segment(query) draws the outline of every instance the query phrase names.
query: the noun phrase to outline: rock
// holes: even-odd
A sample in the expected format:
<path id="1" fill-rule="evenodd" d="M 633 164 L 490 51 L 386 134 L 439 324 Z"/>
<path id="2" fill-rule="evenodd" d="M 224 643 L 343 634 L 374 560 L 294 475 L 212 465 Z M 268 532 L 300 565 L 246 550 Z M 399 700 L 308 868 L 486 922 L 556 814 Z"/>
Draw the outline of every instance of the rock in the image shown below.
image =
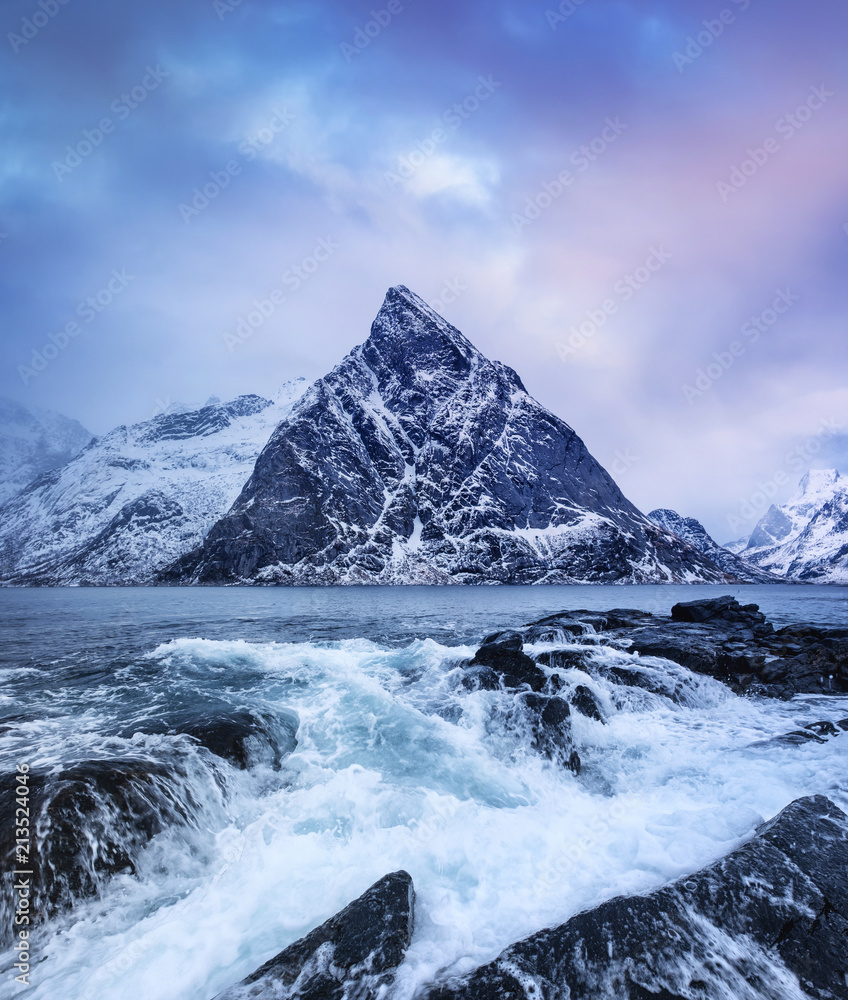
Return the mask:
<path id="1" fill-rule="evenodd" d="M 584 685 L 578 685 L 574 690 L 570 699 L 570 705 L 581 714 L 604 724 L 605 721 L 594 695 L 590 689 Z"/>
<path id="2" fill-rule="evenodd" d="M 650 894 L 617 898 L 576 916 L 563 925 L 536 934 L 508 948 L 500 957 L 470 974 L 431 988 L 422 1000 L 536 1000 L 540 998 L 703 1000 L 768 1000 L 805 996 L 821 1000 L 848 999 L 848 818 L 825 797 L 815 796 L 792 803 L 743 847 L 717 863 Z"/>
<path id="3" fill-rule="evenodd" d="M 671 610 L 672 621 L 700 623 L 711 622 L 717 619 L 728 622 L 735 622 L 765 624 L 765 616 L 760 613 L 757 605 L 740 606 L 737 600 L 731 596 L 724 596 L 716 598 L 677 603 Z"/>
<path id="4" fill-rule="evenodd" d="M 536 659 L 536 663 L 547 666 L 553 670 L 569 671 L 573 669 L 586 670 L 590 662 L 590 658 L 586 652 L 570 650 L 556 650 L 540 653 Z"/>
<path id="5" fill-rule="evenodd" d="M 777 745 L 786 746 L 800 746 L 812 743 L 825 744 L 832 738 L 840 736 L 848 726 L 840 722 L 835 724 L 828 721 L 820 721 L 805 725 L 802 729 L 751 744 L 754 747 L 761 747 Z"/>
<path id="6" fill-rule="evenodd" d="M 403 960 L 411 939 L 413 924 L 414 891 L 411 877 L 403 870 L 384 877 L 338 914 L 274 957 L 241 982 L 219 994 L 215 1000 L 328 1000 L 377 1000 L 390 988 L 397 968 Z"/>
<path id="7" fill-rule="evenodd" d="M 848 630 L 802 625 L 788 626 L 776 632 L 755 604 L 742 606 L 730 595 L 674 605 L 670 618 L 617 609 L 608 613 L 564 612 L 524 627 L 523 635 L 554 628 L 558 620 L 592 626 L 581 634 L 569 633 L 567 645 L 593 646 L 602 643 L 646 656 L 668 659 L 692 671 L 720 679 L 739 694 L 750 692 L 788 699 L 799 693 L 848 694 Z M 577 667 L 596 674 L 598 669 L 580 652 L 572 649 L 544 652 L 537 660 L 552 669 Z M 631 683 L 619 670 L 618 681 Z M 633 676 L 635 686 L 646 686 Z"/>
<path id="8" fill-rule="evenodd" d="M 253 711 L 236 711 L 225 714 L 200 717 L 183 725 L 178 730 L 192 737 L 217 756 L 228 761 L 238 768 L 243 770 L 262 760 L 279 771 L 282 760 L 296 749 L 296 723 L 288 719 L 280 721 L 276 728 L 269 719 Z"/>
<path id="9" fill-rule="evenodd" d="M 521 695 L 521 701 L 530 716 L 533 736 L 533 748 L 542 755 L 569 768 L 577 774 L 580 770 L 580 758 L 575 750 L 571 734 L 570 708 L 567 702 L 562 698 L 531 693 Z"/>
<path id="10" fill-rule="evenodd" d="M 488 637 L 478 650 L 471 663 L 471 667 L 490 667 L 507 688 L 518 688 L 527 684 L 533 691 L 541 691 L 547 682 L 547 676 L 537 665 L 534 660 L 522 652 L 522 636 L 516 632 L 504 632 Z"/>
<path id="11" fill-rule="evenodd" d="M 718 657 L 714 646 L 697 638 L 684 635 L 665 635 L 647 630 L 639 630 L 631 634 L 632 641 L 631 650 L 645 656 L 652 656 L 669 659 L 695 672 L 716 676 L 719 672 Z"/>
<path id="12" fill-rule="evenodd" d="M 127 758 L 116 760 L 95 760 L 78 764 L 51 775 L 30 774 L 30 825 L 35 837 L 29 867 L 34 869 L 32 907 L 34 924 L 71 909 L 78 901 L 100 895 L 110 879 L 120 873 L 134 874 L 140 852 L 154 836 L 168 826 L 191 823 L 199 814 L 201 808 L 191 792 L 187 773 L 178 758 L 165 764 Z M 12 826 L 0 829 L 0 856 L 7 861 L 13 856 Z M 12 927 L 12 920 L 0 920 L 0 935 Z M 5 802 L 10 800 L 5 780 L 0 788 Z"/>

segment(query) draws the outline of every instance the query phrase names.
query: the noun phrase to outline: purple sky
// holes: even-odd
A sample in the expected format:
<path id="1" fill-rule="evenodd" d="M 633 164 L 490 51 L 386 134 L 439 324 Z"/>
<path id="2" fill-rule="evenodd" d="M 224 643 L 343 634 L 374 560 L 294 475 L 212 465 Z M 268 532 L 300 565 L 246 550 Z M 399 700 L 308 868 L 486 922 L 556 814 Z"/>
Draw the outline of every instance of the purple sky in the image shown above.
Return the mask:
<path id="1" fill-rule="evenodd" d="M 5 0 L 0 68 L 0 299 L 3 354 L 0 394 L 75 416 L 96 433 L 150 416 L 167 403 L 273 391 L 290 377 L 318 378 L 364 338 L 389 285 L 404 283 L 432 303 L 486 354 L 514 366 L 534 396 L 569 422 L 642 510 L 666 505 L 700 518 L 721 541 L 747 533 L 765 506 L 757 490 L 784 500 L 807 466 L 848 467 L 846 316 L 848 312 L 848 69 L 845 0 L 664 0 L 585 0 L 581 3 L 395 1 L 278 3 L 267 0 L 87 0 Z M 271 312 L 247 339 L 236 334 L 257 300 Z M 55 355 L 35 374 L 32 352 Z"/>

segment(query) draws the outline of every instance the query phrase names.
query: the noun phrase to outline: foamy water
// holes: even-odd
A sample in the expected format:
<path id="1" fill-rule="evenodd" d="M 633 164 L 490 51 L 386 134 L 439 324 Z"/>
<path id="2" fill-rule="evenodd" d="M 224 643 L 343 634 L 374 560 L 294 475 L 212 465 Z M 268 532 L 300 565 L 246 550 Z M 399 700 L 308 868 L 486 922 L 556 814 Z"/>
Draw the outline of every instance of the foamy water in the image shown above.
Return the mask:
<path id="1" fill-rule="evenodd" d="M 814 720 L 848 718 L 848 698 L 801 697 L 789 702 L 738 698 L 722 685 L 667 662 L 598 647 L 598 663 L 638 666 L 674 692 L 674 700 L 570 670 L 566 683 L 591 688 L 609 724 L 573 714 L 574 738 L 584 765 L 579 777 L 535 756 L 514 696 L 503 692 L 467 692 L 460 682 L 462 662 L 477 645 L 447 645 L 425 637 L 392 645 L 363 638 L 286 642 L 180 638 L 150 645 L 144 653 L 65 658 L 50 671 L 43 665 L 5 664 L 6 696 L 18 699 L 28 683 L 37 711 L 0 735 L 3 761 L 27 759 L 37 771 L 82 760 L 130 757 L 170 762 L 201 808 L 190 823 L 166 828 L 143 852 L 137 876 L 116 876 L 100 899 L 81 903 L 71 916 L 35 930 L 32 1000 L 139 1000 L 208 1000 L 343 907 L 384 874 L 402 868 L 411 873 L 417 892 L 415 934 L 398 982 L 398 997 L 408 1000 L 428 980 L 473 969 L 515 941 L 617 894 L 649 890 L 725 855 L 795 797 L 820 792 L 848 808 L 848 735 L 818 745 L 751 747 Z M 172 704 L 212 699 L 236 709 L 247 708 L 296 723 L 298 746 L 277 772 L 262 764 L 240 772 L 183 737 L 143 735 L 132 730 Z M 0 971 L 0 996 L 15 996 L 7 956 Z"/>

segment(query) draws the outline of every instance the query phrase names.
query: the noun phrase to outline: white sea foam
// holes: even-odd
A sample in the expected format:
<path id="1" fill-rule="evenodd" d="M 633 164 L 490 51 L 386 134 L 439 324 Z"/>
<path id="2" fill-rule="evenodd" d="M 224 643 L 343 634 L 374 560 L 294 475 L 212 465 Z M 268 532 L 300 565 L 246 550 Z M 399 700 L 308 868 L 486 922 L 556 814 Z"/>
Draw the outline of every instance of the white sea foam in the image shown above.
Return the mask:
<path id="1" fill-rule="evenodd" d="M 572 726 L 585 769 L 579 778 L 535 756 L 524 738 L 501 725 L 515 699 L 504 692 L 467 692 L 459 682 L 458 662 L 473 651 L 420 640 L 403 649 L 386 649 L 363 639 L 329 643 L 259 644 L 182 639 L 158 647 L 139 668 L 128 667 L 117 683 L 130 685 L 141 668 L 151 689 L 204 693 L 211 690 L 233 706 L 296 714 L 299 744 L 278 776 L 262 767 L 228 774 L 225 791 L 197 782 L 210 816 L 205 830 L 169 828 L 147 847 L 138 877 L 115 878 L 101 900 L 80 906 L 72 920 L 36 930 L 32 1000 L 208 1000 L 333 914 L 387 872 L 403 868 L 412 874 L 417 894 L 415 936 L 399 980 L 399 996 L 408 1000 L 419 985 L 440 974 L 468 971 L 520 938 L 617 894 L 649 890 L 726 854 L 753 833 L 758 824 L 801 795 L 823 792 L 846 806 L 848 736 L 802 747 L 749 746 L 810 721 L 848 717 L 848 698 L 800 698 L 788 703 L 737 698 L 718 683 L 667 663 L 599 647 L 592 653 L 599 665 L 631 667 L 671 679 L 678 701 L 577 671 L 567 681 L 590 686 L 608 717 L 608 725 L 574 714 Z M 185 752 L 187 744 L 176 737 L 129 737 L 112 751 Z M 57 723 L 60 740 L 68 737 L 66 723 Z M 88 736 L 79 751 L 92 751 Z"/>

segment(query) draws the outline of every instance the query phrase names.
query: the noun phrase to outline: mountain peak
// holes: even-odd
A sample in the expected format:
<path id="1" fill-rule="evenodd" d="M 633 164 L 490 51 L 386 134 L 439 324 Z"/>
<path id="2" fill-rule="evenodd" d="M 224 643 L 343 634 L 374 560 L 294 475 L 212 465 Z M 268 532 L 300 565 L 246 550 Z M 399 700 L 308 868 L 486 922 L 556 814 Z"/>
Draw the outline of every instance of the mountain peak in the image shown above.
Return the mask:
<path id="1" fill-rule="evenodd" d="M 834 469 L 811 469 L 804 476 L 800 482 L 796 496 L 798 498 L 819 494 L 823 492 L 829 492 L 842 478 L 839 472 Z"/>
<path id="2" fill-rule="evenodd" d="M 434 310 L 427 302 L 403 285 L 389 288 L 379 313 L 372 325 L 369 338 L 364 347 L 365 353 L 376 352 L 399 371 L 410 365 L 427 370 L 435 368 L 446 370 L 470 367 L 473 359 L 481 357 L 479 352 L 461 333 Z"/>

